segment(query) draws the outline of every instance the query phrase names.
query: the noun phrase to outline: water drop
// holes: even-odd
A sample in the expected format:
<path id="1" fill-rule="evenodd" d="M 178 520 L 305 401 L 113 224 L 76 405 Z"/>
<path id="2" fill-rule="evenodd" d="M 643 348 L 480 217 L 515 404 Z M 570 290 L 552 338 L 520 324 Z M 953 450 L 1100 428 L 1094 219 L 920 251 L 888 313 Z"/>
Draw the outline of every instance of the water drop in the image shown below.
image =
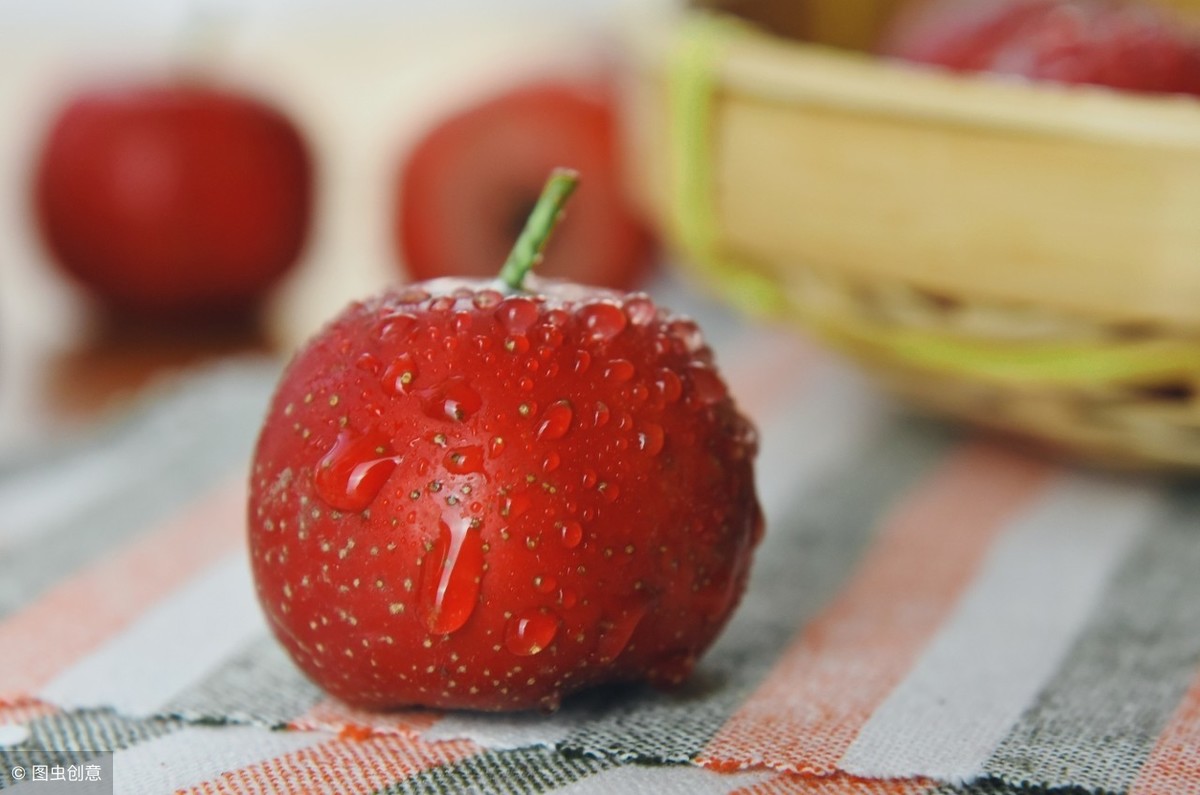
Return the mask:
<path id="1" fill-rule="evenodd" d="M 333 446 L 321 459 L 314 474 L 314 487 L 318 496 L 335 510 L 357 512 L 369 507 L 395 469 L 399 460 L 392 452 L 386 438 L 370 434 L 359 437 L 344 430 L 337 438 Z"/>
<path id="2" fill-rule="evenodd" d="M 636 293 L 626 298 L 624 302 L 624 310 L 630 322 L 638 326 L 646 326 L 656 318 L 657 308 L 651 298 L 643 293 Z"/>
<path id="3" fill-rule="evenodd" d="M 633 363 L 625 359 L 615 359 L 608 363 L 605 369 L 604 376 L 606 380 L 615 383 L 623 383 L 629 381 L 634 375 L 636 371 Z"/>
<path id="4" fill-rule="evenodd" d="M 418 374 L 418 369 L 414 358 L 408 353 L 398 355 L 385 370 L 382 377 L 382 386 L 385 392 L 393 395 L 397 395 L 407 392 Z"/>
<path id="5" fill-rule="evenodd" d="M 356 359 L 355 364 L 357 368 L 366 372 L 373 376 L 377 376 L 382 368 L 381 364 L 375 356 L 368 352 L 364 352 Z"/>
<path id="6" fill-rule="evenodd" d="M 524 354 L 530 349 L 530 343 L 528 339 L 525 335 L 518 334 L 512 335 L 506 338 L 504 344 L 505 350 L 511 353 Z"/>
<path id="7" fill-rule="evenodd" d="M 597 643 L 597 651 L 603 661 L 612 661 L 626 649 L 646 611 L 644 607 L 638 606 L 626 610 L 608 622 L 609 625 L 600 637 Z"/>
<path id="8" fill-rule="evenodd" d="M 625 327 L 627 323 L 626 315 L 616 305 L 606 302 L 597 302 L 585 306 L 580 310 L 580 314 L 590 339 L 597 342 L 610 340 L 616 337 Z"/>
<path id="9" fill-rule="evenodd" d="M 523 376 L 518 379 L 518 388 L 524 392 L 529 392 L 533 390 L 535 383 L 531 377 Z"/>
<path id="10" fill-rule="evenodd" d="M 531 325 L 537 320 L 539 312 L 536 302 L 529 298 L 521 296 L 514 296 L 505 299 L 499 303 L 494 314 L 509 335 L 524 335 Z"/>
<path id="11" fill-rule="evenodd" d="M 711 405 L 727 397 L 727 387 L 713 368 L 703 364 L 693 364 L 688 366 L 688 376 L 694 393 L 701 403 L 705 405 Z"/>
<path id="12" fill-rule="evenodd" d="M 565 587 L 559 589 L 558 598 L 559 603 L 565 608 L 569 609 L 575 607 L 578 603 L 578 594 L 575 590 Z"/>
<path id="13" fill-rule="evenodd" d="M 574 363 L 574 370 L 576 374 L 582 375 L 589 369 L 592 357 L 587 351 L 581 350 L 576 352 Z"/>
<path id="14" fill-rule="evenodd" d="M 534 587 L 539 593 L 548 594 L 553 592 L 557 587 L 557 579 L 551 575 L 541 575 L 534 578 Z"/>
<path id="15" fill-rule="evenodd" d="M 558 452 L 551 450 L 547 454 L 543 460 L 542 467 L 543 472 L 548 474 L 558 469 L 561 463 L 561 457 Z"/>
<path id="16" fill-rule="evenodd" d="M 609 421 L 611 416 L 611 412 L 606 404 L 602 402 L 597 402 L 593 414 L 593 426 L 597 428 L 605 426 Z"/>
<path id="17" fill-rule="evenodd" d="M 505 450 L 506 443 L 503 437 L 495 436 L 490 440 L 488 450 L 489 457 L 494 458 L 498 457 Z"/>
<path id="18" fill-rule="evenodd" d="M 670 369 L 663 368 L 656 375 L 654 384 L 657 392 L 666 403 L 673 403 L 679 400 L 682 395 L 683 387 L 681 379 Z"/>
<path id="19" fill-rule="evenodd" d="M 639 450 L 653 457 L 662 451 L 664 445 L 665 435 L 663 428 L 655 423 L 647 422 L 637 434 L 637 446 Z"/>
<path id="20" fill-rule="evenodd" d="M 671 335 L 682 344 L 684 352 L 691 355 L 701 352 L 705 347 L 705 341 L 701 329 L 693 320 L 686 318 L 681 318 L 670 322 L 669 329 Z"/>
<path id="21" fill-rule="evenodd" d="M 581 482 L 584 488 L 590 489 L 596 486 L 598 482 L 598 477 L 596 472 L 589 468 L 585 468 L 582 473 Z"/>
<path id="22" fill-rule="evenodd" d="M 498 291 L 489 289 L 480 291 L 473 296 L 472 302 L 477 309 L 484 310 L 491 309 L 497 306 L 503 299 L 503 294 Z"/>
<path id="23" fill-rule="evenodd" d="M 565 400 L 559 400 L 549 406 L 544 413 L 536 433 L 538 440 L 557 440 L 566 435 L 570 428 L 573 418 L 573 411 L 569 402 Z"/>
<path id="24" fill-rule="evenodd" d="M 452 376 L 437 386 L 421 390 L 417 393 L 420 399 L 424 412 L 429 416 L 436 419 L 446 419 L 454 421 L 465 421 L 482 407 L 482 398 L 469 384 L 464 376 Z"/>
<path id="25" fill-rule="evenodd" d="M 540 652 L 552 643 L 559 629 L 559 620 L 551 615 L 539 612 L 528 612 L 516 615 L 507 623 L 505 634 L 505 646 L 512 653 L 521 656 L 532 656 Z"/>
<path id="26" fill-rule="evenodd" d="M 532 505 L 532 499 L 524 492 L 520 493 L 505 495 L 500 498 L 500 515 L 506 518 L 515 518 L 520 516 L 526 512 Z"/>
<path id="27" fill-rule="evenodd" d="M 562 524 L 561 531 L 561 537 L 563 545 L 569 549 L 573 549 L 579 546 L 583 539 L 583 528 L 579 522 L 571 520 Z"/>
<path id="28" fill-rule="evenodd" d="M 403 340 L 411 333 L 416 326 L 418 321 L 417 317 L 408 313 L 395 313 L 385 317 L 379 334 L 383 339 Z"/>
<path id="29" fill-rule="evenodd" d="M 425 625 L 433 634 L 449 634 L 461 628 L 470 617 L 478 601 L 483 570 L 484 556 L 480 534 L 472 530 L 470 519 L 458 519 L 452 526 L 444 521 L 439 522 L 438 536 L 422 565 L 421 583 L 419 592 Z"/>
<path id="30" fill-rule="evenodd" d="M 450 449 L 444 457 L 443 464 L 447 471 L 456 474 L 465 474 L 483 471 L 484 454 L 482 446 L 464 446 Z"/>

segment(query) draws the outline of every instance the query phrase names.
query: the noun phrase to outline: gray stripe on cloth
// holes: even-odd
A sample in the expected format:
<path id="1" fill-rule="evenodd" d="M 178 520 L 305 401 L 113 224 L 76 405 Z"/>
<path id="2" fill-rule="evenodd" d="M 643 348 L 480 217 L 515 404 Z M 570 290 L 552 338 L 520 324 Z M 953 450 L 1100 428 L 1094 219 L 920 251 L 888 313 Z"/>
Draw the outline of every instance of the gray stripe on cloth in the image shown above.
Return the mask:
<path id="1" fill-rule="evenodd" d="M 1118 793 L 1109 793 L 1076 786 L 1058 787 L 1048 787 L 1016 784 L 989 777 L 965 784 L 944 785 L 928 791 L 927 795 L 1121 795 Z M 894 792 L 894 789 L 889 789 L 888 792 Z"/>
<path id="2" fill-rule="evenodd" d="M 729 627 L 700 664 L 691 680 L 678 691 L 660 692 L 644 686 L 609 700 L 608 708 L 557 745 L 560 749 L 584 755 L 661 763 L 678 763 L 694 759 L 768 672 L 796 633 L 838 592 L 877 533 L 881 521 L 897 500 L 910 491 L 959 439 L 948 425 L 906 416 L 892 423 L 841 465 L 823 474 L 811 487 L 793 495 L 793 504 L 775 520 L 756 555 L 751 584 Z"/>
<path id="3" fill-rule="evenodd" d="M 224 722 L 262 724 L 272 727 L 282 727 L 305 712 L 324 698 L 322 691 L 304 676 L 273 637 L 264 635 L 246 646 L 204 679 L 177 696 L 162 709 L 162 714 L 195 722 L 217 723 Z"/>
<path id="4" fill-rule="evenodd" d="M 1060 669 L 987 762 L 985 772 L 1000 779 L 1019 784 L 1081 787 L 1094 791 L 1122 792 L 1128 789 L 1196 673 L 1200 660 L 1200 513 L 1200 491 L 1180 488 L 1172 493 L 1164 516 L 1146 533 L 1119 570 Z"/>
<path id="5" fill-rule="evenodd" d="M 17 766 L 27 769 L 35 765 L 65 765 L 86 763 L 98 754 L 124 749 L 177 730 L 184 725 L 181 721 L 127 718 L 109 710 L 92 710 L 88 709 L 57 713 L 32 720 L 26 726 L 30 736 L 21 743 L 0 747 L 0 790 L 14 785 L 10 772 Z"/>
<path id="6" fill-rule="evenodd" d="M 144 413 L 126 423 L 124 435 L 112 442 L 97 465 L 105 471 L 104 489 L 77 498 L 81 476 L 73 467 L 90 466 L 76 461 L 58 473 L 43 471 L 26 476 L 13 476 L 0 485 L 0 489 L 27 493 L 42 515 L 27 517 L 36 527 L 19 529 L 19 538 L 0 553 L 0 617 L 30 603 L 60 580 L 147 530 L 240 466 L 245 469 L 264 413 L 275 371 L 264 364 L 225 367 L 181 380 L 165 398 L 148 403 Z M 19 510 L 14 497 L 6 509 Z"/>
<path id="7" fill-rule="evenodd" d="M 477 793 L 481 795 L 536 795 L 549 792 L 601 772 L 615 764 L 611 761 L 569 756 L 541 746 L 503 751 L 485 751 L 450 764 L 428 769 L 379 791 L 388 795 L 445 795 L 449 793 Z"/>

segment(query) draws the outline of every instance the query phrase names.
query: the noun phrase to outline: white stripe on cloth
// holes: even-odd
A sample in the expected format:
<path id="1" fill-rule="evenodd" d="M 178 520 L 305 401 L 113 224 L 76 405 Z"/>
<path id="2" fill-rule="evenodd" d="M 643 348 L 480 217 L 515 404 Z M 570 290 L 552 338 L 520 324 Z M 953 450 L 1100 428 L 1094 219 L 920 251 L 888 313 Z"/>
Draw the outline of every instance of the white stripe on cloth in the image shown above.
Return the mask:
<path id="1" fill-rule="evenodd" d="M 293 732 L 289 731 L 275 731 L 253 726 L 190 726 L 116 752 L 113 762 L 113 791 L 125 795 L 158 795 L 192 787 L 211 781 L 230 771 L 234 771 L 328 741 L 334 735 L 318 731 Z"/>
<path id="2" fill-rule="evenodd" d="M 579 780 L 563 787 L 549 791 L 555 795 L 610 795 L 615 792 L 624 795 L 724 795 L 768 780 L 778 775 L 773 771 L 760 771 L 737 773 L 721 773 L 697 767 L 678 766 L 622 765 Z"/>
<path id="3" fill-rule="evenodd" d="M 108 706 L 131 716 L 151 714 L 267 629 L 253 591 L 246 553 L 240 549 L 216 563 L 161 602 L 153 606 L 128 627 L 46 685 L 38 696 L 66 708 Z"/>
<path id="4" fill-rule="evenodd" d="M 1132 543 L 1164 507 L 1162 492 L 1138 485 L 1078 475 L 1064 475 L 1052 489 L 1009 527 L 990 552 L 969 590 L 911 671 L 867 722 L 838 766 L 854 776 L 888 778 L 922 776 L 959 783 L 981 773 L 987 759 L 1061 663 Z"/>

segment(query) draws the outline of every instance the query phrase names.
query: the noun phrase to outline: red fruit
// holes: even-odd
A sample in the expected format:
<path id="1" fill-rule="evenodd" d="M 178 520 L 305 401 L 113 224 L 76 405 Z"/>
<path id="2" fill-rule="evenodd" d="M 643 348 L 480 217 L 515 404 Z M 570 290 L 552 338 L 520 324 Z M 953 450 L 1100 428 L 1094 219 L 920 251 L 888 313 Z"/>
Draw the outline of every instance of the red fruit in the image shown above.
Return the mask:
<path id="1" fill-rule="evenodd" d="M 544 275 L 624 289 L 634 286 L 652 263 L 655 253 L 651 237 L 627 203 L 619 177 L 621 169 L 616 116 L 609 90 L 597 83 L 544 82 L 520 87 L 447 118 L 427 133 L 407 155 L 396 178 L 395 246 L 412 279 L 457 276 L 490 277 L 503 260 L 539 194 L 546 175 L 554 166 L 567 166 L 581 173 L 584 181 L 573 204 L 571 215 L 558 230 L 539 271 Z"/>
<path id="2" fill-rule="evenodd" d="M 917 12 L 902 16 L 883 46 L 883 54 L 961 71 L 989 71 L 1063 83 L 1087 83 L 1140 92 L 1200 94 L 1200 40 L 1157 9 L 1107 0 L 950 0 L 918 7 Z"/>
<path id="3" fill-rule="evenodd" d="M 374 708 L 417 705 L 488 710 L 555 708 L 563 695 L 604 681 L 680 682 L 718 634 L 740 598 L 763 523 L 753 485 L 754 430 L 736 409 L 695 323 L 656 307 L 649 297 L 531 277 L 525 290 L 494 280 L 437 280 L 401 288 L 351 306 L 300 351 L 285 372 L 266 419 L 254 456 L 249 513 L 252 564 L 258 595 L 277 637 L 312 680 L 350 704 Z M 533 225 L 551 220 L 558 209 L 541 206 Z M 526 264 L 538 249 L 518 247 Z"/>
<path id="4" fill-rule="evenodd" d="M 82 91 L 57 112 L 44 142 L 35 171 L 35 211 L 45 243 L 61 266 L 115 308 L 151 315 L 237 311 L 251 306 L 296 260 L 307 231 L 313 192 L 309 153 L 295 126 L 277 110 L 255 99 L 204 86 L 182 83 L 157 85 L 115 85 Z"/>

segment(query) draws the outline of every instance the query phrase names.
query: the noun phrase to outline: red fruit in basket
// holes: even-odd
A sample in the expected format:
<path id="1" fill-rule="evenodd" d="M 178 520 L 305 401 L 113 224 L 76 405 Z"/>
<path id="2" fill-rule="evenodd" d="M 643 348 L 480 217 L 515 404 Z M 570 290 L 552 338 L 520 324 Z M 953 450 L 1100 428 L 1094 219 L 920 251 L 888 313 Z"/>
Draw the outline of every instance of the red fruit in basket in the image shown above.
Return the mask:
<path id="1" fill-rule="evenodd" d="M 520 284 L 539 247 L 523 236 L 500 280 L 441 279 L 400 288 L 348 308 L 299 352 L 283 375 L 256 447 L 248 512 L 253 571 L 261 604 L 278 639 L 312 680 L 350 704 L 374 708 L 415 705 L 488 710 L 553 709 L 567 693 L 606 681 L 680 682 L 716 636 L 739 601 L 762 522 L 753 483 L 754 429 L 737 411 L 695 323 L 656 307 L 648 297 L 533 277 Z M 571 178 L 559 173 L 529 227 L 542 239 Z"/>
<path id="2" fill-rule="evenodd" d="M 312 195 L 310 155 L 296 127 L 283 113 L 259 100 L 225 90 L 189 83 L 108 85 L 79 92 L 58 111 L 48 131 L 36 165 L 34 195 L 36 216 L 46 245 L 60 266 L 114 308 L 149 315 L 213 313 L 244 310 L 251 305 L 296 261 L 308 228 Z"/>
<path id="3" fill-rule="evenodd" d="M 551 243 L 541 274 L 627 290 L 636 284 L 652 263 L 656 250 L 646 227 L 639 221 L 623 194 L 616 114 L 610 92 L 601 83 L 539 82 L 513 89 L 440 121 L 407 154 L 396 178 L 395 246 L 412 279 L 452 276 L 490 277 L 503 259 L 538 196 L 546 173 L 560 164 L 577 170 L 584 178 L 571 212 Z"/>
<path id="4" fill-rule="evenodd" d="M 1063 83 L 1087 83 L 1140 92 L 1200 94 L 1200 38 L 1158 9 L 1109 0 L 945 0 L 915 7 L 917 11 L 901 15 L 881 49 L 887 55 L 964 71 L 989 71 Z"/>

